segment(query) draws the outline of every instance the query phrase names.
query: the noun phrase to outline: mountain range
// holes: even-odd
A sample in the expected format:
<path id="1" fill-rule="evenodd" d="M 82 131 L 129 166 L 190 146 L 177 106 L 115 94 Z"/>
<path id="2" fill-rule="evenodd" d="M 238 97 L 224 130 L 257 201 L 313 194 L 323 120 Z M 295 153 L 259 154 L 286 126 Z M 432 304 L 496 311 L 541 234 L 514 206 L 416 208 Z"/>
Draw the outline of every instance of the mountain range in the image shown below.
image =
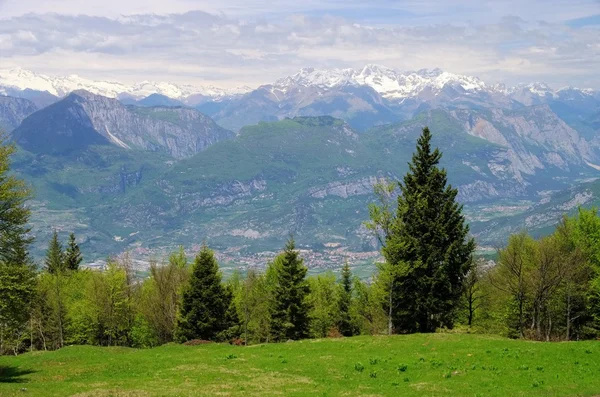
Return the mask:
<path id="1" fill-rule="evenodd" d="M 372 257 L 377 250 L 376 242 L 362 224 L 368 217 L 367 205 L 374 200 L 372 185 L 382 178 L 398 179 L 405 172 L 421 128 L 428 125 L 444 154 L 442 165 L 448 169 L 450 182 L 459 189 L 459 197 L 481 248 L 499 246 L 509 233 L 525 228 L 541 234 L 566 212 L 600 201 L 600 189 L 594 181 L 600 173 L 600 95 L 594 90 L 570 88 L 555 90 L 541 83 L 510 87 L 486 84 L 474 77 L 451 74 L 437 69 L 403 73 L 371 64 L 359 70 L 347 69 L 323 70 L 308 69 L 251 91 L 213 94 L 191 90 L 159 91 L 157 83 L 137 97 L 131 86 L 84 81 L 79 78 L 41 78 L 23 70 L 0 75 L 0 108 L 0 124 L 20 146 L 14 169 L 35 187 L 33 229 L 38 238 L 37 253 L 42 252 L 53 225 L 63 233 L 75 231 L 88 258 L 94 260 L 129 249 L 142 258 L 158 257 L 179 244 L 189 247 L 207 240 L 228 262 L 261 264 L 267 254 L 278 249 L 290 232 L 294 234 L 314 267 L 338 263 L 344 255 L 357 262 Z"/>

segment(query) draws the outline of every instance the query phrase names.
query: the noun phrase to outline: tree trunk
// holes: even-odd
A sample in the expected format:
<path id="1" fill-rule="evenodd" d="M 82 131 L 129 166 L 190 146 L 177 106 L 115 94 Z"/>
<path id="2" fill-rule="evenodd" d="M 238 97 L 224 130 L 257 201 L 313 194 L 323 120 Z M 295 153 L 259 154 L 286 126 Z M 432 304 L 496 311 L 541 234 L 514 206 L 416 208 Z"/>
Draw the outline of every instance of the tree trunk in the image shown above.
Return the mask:
<path id="1" fill-rule="evenodd" d="M 552 326 L 552 319 L 548 309 L 548 314 L 547 312 L 548 318 L 548 326 L 546 334 L 546 341 L 548 342 L 550 341 L 550 337 Z"/>
<path id="2" fill-rule="evenodd" d="M 44 334 L 42 324 L 40 320 L 38 323 L 38 328 L 40 335 L 40 336 L 42 339 L 43 347 L 44 351 L 47 351 L 46 339 Z"/>
<path id="3" fill-rule="evenodd" d="M 519 296 L 519 330 L 520 338 L 522 338 L 524 337 L 523 326 L 523 302 L 522 293 L 520 293 Z"/>
<path id="4" fill-rule="evenodd" d="M 535 316 L 536 330 L 536 338 L 537 340 L 541 340 L 542 336 L 541 325 L 541 311 L 542 313 L 541 304 L 538 300 L 538 303 L 536 303 L 536 308 L 535 312 L 536 312 Z"/>
<path id="5" fill-rule="evenodd" d="M 392 317 L 393 311 L 392 303 L 393 299 L 392 300 L 393 294 L 393 282 L 390 288 L 388 305 L 389 303 L 388 314 L 388 335 L 392 335 L 393 327 Z"/>
<path id="6" fill-rule="evenodd" d="M 33 318 L 30 314 L 30 352 L 33 352 Z"/>
<path id="7" fill-rule="evenodd" d="M 468 305 L 469 303 L 468 312 L 468 326 L 471 327 L 474 313 L 473 304 L 473 295 L 469 296 Z"/>
<path id="8" fill-rule="evenodd" d="M 570 336 L 571 314 L 571 297 L 569 292 L 567 292 L 567 300 L 566 321 L 566 340 L 568 341 L 570 340 Z"/>

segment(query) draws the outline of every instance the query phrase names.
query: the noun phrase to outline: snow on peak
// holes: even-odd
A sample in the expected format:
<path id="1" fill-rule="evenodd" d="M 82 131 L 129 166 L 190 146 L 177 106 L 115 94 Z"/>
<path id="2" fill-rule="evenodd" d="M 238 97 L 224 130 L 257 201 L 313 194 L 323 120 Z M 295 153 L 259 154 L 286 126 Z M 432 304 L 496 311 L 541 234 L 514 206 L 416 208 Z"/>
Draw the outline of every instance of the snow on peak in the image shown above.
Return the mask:
<path id="1" fill-rule="evenodd" d="M 274 85 L 281 90 L 285 91 L 291 87 L 296 86 L 308 87 L 309 86 L 316 86 L 324 88 L 331 88 L 346 85 L 352 82 L 352 78 L 355 73 L 354 69 L 327 69 L 317 70 L 313 68 L 303 68 L 296 74 L 277 80 Z"/>
<path id="2" fill-rule="evenodd" d="M 535 96 L 539 96 L 543 97 L 548 96 L 555 96 L 556 92 L 549 86 L 545 83 L 541 82 L 535 82 L 527 84 L 519 84 L 506 90 L 508 94 L 521 94 L 526 93 L 531 94 Z"/>
<path id="3" fill-rule="evenodd" d="M 467 91 L 477 91 L 486 89 L 485 83 L 475 77 L 456 75 L 437 69 L 429 70 L 425 69 L 414 72 L 401 73 L 393 69 L 381 65 L 369 64 L 359 70 L 351 69 L 322 69 L 306 68 L 291 76 L 280 79 L 274 84 L 275 88 L 285 92 L 292 87 L 298 86 L 303 87 L 314 86 L 326 89 L 348 85 L 369 86 L 383 96 L 389 99 L 399 99 L 416 96 L 427 88 L 437 94 L 447 85 L 458 86 Z"/>
<path id="4" fill-rule="evenodd" d="M 274 84 L 267 86 L 273 92 L 281 92 L 285 93 L 294 88 L 316 87 L 322 90 L 328 90 L 345 86 L 368 86 L 385 98 L 393 100 L 402 100 L 406 98 L 413 98 L 423 94 L 428 96 L 440 94 L 446 87 L 462 90 L 468 93 L 489 92 L 532 100 L 536 97 L 555 97 L 561 93 L 542 83 L 521 84 L 515 87 L 507 87 L 501 84 L 487 85 L 477 77 L 449 73 L 438 68 L 401 72 L 378 64 L 369 64 L 359 69 L 342 68 L 330 69 L 303 68 L 296 74 L 277 80 Z M 86 79 L 75 74 L 64 77 L 51 77 L 17 67 L 0 71 L 0 94 L 14 89 L 23 90 L 28 88 L 34 90 L 45 91 L 60 97 L 77 90 L 85 90 L 95 94 L 113 98 L 128 96 L 138 99 L 157 94 L 184 101 L 188 98 L 199 96 L 207 97 L 217 100 L 246 93 L 252 90 L 248 87 L 241 87 L 234 89 L 224 89 L 212 86 L 179 85 L 166 82 L 143 81 L 130 85 L 112 81 L 97 81 Z M 581 90 L 573 88 L 572 90 L 588 95 L 596 95 L 593 90 Z"/>
<path id="5" fill-rule="evenodd" d="M 102 81 L 97 81 L 83 78 L 75 74 L 62 77 L 53 77 L 35 73 L 18 67 L 10 69 L 0 70 L 0 87 L 22 90 L 29 89 L 40 91 L 46 91 L 55 96 L 62 97 L 74 91 L 83 90 L 99 95 L 114 98 L 127 95 L 140 99 L 153 94 L 160 94 L 175 99 L 183 99 L 196 94 L 217 98 L 240 94 L 250 91 L 249 87 L 241 87 L 231 90 L 223 89 L 211 86 L 199 87 L 188 85 L 180 85 L 164 82 L 155 82 L 145 81 L 131 85 L 126 85 L 118 82 Z"/>

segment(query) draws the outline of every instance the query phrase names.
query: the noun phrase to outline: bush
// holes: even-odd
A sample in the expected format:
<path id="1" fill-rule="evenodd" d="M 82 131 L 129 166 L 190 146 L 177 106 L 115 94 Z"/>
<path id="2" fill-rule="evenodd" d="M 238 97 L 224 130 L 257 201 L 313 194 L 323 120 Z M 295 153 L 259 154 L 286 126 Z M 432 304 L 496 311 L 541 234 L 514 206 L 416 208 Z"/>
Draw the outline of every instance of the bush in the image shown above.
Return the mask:
<path id="1" fill-rule="evenodd" d="M 132 346 L 138 348 L 151 348 L 159 345 L 159 341 L 157 336 L 154 330 L 146 320 L 141 316 L 137 316 L 134 324 L 131 330 L 131 334 Z"/>

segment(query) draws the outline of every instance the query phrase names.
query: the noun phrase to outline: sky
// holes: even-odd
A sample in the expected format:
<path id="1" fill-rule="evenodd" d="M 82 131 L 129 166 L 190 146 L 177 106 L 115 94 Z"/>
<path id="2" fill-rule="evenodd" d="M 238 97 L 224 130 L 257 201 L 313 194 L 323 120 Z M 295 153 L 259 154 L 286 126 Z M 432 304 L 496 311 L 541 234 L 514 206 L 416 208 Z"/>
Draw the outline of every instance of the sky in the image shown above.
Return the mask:
<path id="1" fill-rule="evenodd" d="M 209 84 L 228 88 L 244 85 L 257 86 L 294 73 L 304 67 L 327 68 L 359 68 L 367 64 L 378 64 L 404 71 L 439 68 L 450 72 L 477 76 L 489 83 L 503 82 L 509 85 L 541 81 L 555 87 L 572 86 L 600 89 L 600 0 L 478 0 L 367 1 L 347 0 L 219 0 L 0 0 L 0 69 L 18 67 L 52 75 L 77 74 L 87 78 L 131 83 L 144 80 L 165 81 L 198 85 Z"/>

